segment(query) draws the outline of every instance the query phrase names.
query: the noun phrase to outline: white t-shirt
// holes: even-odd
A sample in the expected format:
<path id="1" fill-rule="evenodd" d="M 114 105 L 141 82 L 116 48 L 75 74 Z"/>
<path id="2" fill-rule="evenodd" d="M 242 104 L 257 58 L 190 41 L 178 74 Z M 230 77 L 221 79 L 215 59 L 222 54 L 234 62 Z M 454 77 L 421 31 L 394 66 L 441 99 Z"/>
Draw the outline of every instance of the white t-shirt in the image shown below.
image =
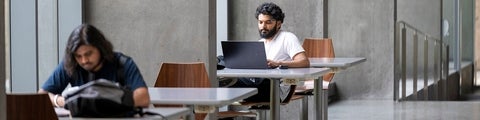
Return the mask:
<path id="1" fill-rule="evenodd" d="M 297 54 L 304 51 L 304 50 L 300 43 L 298 39 L 293 33 L 281 30 L 280 30 L 278 34 L 274 36 L 273 40 L 267 43 L 265 39 L 261 39 L 258 41 L 263 41 L 265 44 L 265 50 L 267 58 L 276 61 L 292 61 L 292 58 Z"/>

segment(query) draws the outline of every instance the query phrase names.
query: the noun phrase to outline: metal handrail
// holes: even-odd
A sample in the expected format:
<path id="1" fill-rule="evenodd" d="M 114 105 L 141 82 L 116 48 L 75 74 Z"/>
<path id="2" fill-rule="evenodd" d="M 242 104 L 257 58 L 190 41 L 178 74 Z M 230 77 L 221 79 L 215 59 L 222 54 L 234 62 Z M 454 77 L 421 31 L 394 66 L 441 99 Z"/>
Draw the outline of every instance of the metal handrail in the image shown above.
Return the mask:
<path id="1" fill-rule="evenodd" d="M 398 21 L 397 24 L 405 25 L 403 26 L 411 29 L 415 31 L 417 31 L 418 34 L 422 34 L 426 36 L 427 38 L 431 38 L 427 40 L 432 40 L 436 42 L 441 43 L 445 45 L 448 45 L 442 41 L 442 40 L 438 38 L 432 37 L 434 35 L 430 35 L 426 33 L 425 33 L 420 30 L 416 28 L 412 25 L 409 24 L 404 21 Z"/>
<path id="2" fill-rule="evenodd" d="M 398 101 L 409 100 L 438 100 L 447 99 L 442 97 L 446 97 L 446 84 L 442 84 L 440 87 L 439 84 L 440 79 L 446 79 L 448 75 L 448 45 L 440 39 L 433 37 L 430 35 L 423 32 L 417 28 L 403 21 L 398 21 L 395 26 L 396 32 L 395 31 L 394 54 L 394 100 Z M 423 39 L 423 72 L 424 88 L 420 91 L 417 90 L 418 86 L 417 84 L 418 80 L 418 59 L 419 47 L 418 45 L 420 41 L 419 36 L 426 36 Z M 428 71 L 429 57 L 428 59 L 429 51 L 429 41 L 433 42 L 434 47 L 433 50 L 433 61 L 434 67 L 433 74 L 434 72 L 433 79 L 434 81 L 431 88 L 428 84 L 428 76 L 429 69 Z M 413 48 L 412 63 L 407 63 L 407 48 L 407 39 L 407 29 L 413 32 L 412 39 L 413 45 L 412 50 Z M 407 95 L 411 97 L 409 99 L 406 94 L 407 84 L 407 65 L 411 65 L 413 69 L 412 70 L 412 85 L 413 91 L 412 95 Z M 423 92 L 423 98 L 418 97 L 419 92 Z M 429 93 L 433 93 L 433 95 L 429 95 Z M 400 94 L 400 89 L 401 91 L 401 97 Z"/>

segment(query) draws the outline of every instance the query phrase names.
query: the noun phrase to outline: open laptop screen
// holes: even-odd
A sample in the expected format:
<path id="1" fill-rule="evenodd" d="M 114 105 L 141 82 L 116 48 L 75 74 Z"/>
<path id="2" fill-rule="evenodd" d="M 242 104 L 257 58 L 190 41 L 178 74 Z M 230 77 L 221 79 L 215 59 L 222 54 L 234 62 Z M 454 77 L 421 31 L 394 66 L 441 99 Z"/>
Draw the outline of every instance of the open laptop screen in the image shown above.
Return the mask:
<path id="1" fill-rule="evenodd" d="M 222 41 L 222 44 L 221 42 L 223 52 L 225 65 L 227 68 L 236 69 L 268 69 L 266 56 L 264 43 L 260 41 Z"/>

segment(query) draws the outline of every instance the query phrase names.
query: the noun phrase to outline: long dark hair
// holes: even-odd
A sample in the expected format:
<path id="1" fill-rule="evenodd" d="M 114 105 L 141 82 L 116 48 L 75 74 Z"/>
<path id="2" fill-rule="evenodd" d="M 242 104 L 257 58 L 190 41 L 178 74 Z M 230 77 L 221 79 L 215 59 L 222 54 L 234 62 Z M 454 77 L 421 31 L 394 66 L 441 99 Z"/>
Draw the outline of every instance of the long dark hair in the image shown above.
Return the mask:
<path id="1" fill-rule="evenodd" d="M 78 63 L 75 58 L 75 52 L 80 46 L 85 45 L 90 45 L 96 47 L 100 52 L 101 56 L 100 61 L 107 62 L 113 62 L 114 60 L 113 46 L 112 45 L 97 28 L 91 25 L 87 24 L 82 24 L 74 29 L 70 35 L 68 39 L 67 45 L 65 50 L 64 61 L 64 67 L 66 70 L 68 75 L 72 76 L 76 71 L 79 66 Z"/>

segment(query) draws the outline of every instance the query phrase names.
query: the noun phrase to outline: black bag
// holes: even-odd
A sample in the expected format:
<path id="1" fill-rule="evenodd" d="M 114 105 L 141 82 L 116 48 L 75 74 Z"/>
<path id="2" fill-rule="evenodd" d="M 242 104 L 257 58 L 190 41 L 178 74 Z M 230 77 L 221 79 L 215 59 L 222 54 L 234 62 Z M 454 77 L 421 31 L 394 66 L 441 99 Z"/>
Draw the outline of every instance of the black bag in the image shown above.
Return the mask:
<path id="1" fill-rule="evenodd" d="M 133 92 L 128 89 L 124 88 L 117 84 L 113 82 L 103 79 L 93 81 L 89 82 L 81 86 L 76 90 L 70 92 L 66 94 L 65 99 L 65 108 L 70 110 L 72 117 L 97 117 L 101 118 L 110 117 L 133 117 L 133 115 L 137 113 L 138 109 L 134 107 Z"/>

